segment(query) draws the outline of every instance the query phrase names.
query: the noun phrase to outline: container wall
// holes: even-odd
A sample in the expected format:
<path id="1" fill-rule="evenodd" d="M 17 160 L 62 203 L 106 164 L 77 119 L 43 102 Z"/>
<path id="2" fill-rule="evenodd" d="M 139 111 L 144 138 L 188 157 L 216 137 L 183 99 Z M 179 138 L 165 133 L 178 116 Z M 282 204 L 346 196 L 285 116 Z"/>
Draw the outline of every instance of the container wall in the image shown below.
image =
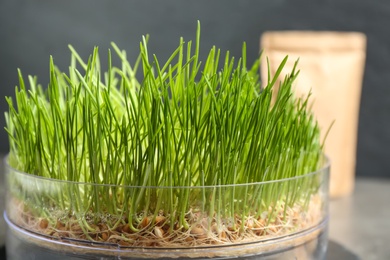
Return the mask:
<path id="1" fill-rule="evenodd" d="M 23 173 L 8 167 L 6 176 L 8 189 L 7 194 L 6 215 L 9 222 L 16 228 L 31 232 L 45 239 L 87 247 L 91 245 L 124 250 L 138 248 L 188 249 L 248 245 L 255 243 L 266 243 L 275 239 L 300 234 L 309 230 L 317 230 L 304 236 L 308 241 L 325 232 L 324 224 L 327 220 L 328 182 L 329 168 L 327 164 L 322 170 L 302 176 L 279 181 L 239 185 L 231 185 L 208 187 L 132 187 L 69 182 L 43 178 Z M 305 239 L 300 238 L 298 244 L 306 243 Z M 297 242 L 292 242 L 295 247 Z"/>

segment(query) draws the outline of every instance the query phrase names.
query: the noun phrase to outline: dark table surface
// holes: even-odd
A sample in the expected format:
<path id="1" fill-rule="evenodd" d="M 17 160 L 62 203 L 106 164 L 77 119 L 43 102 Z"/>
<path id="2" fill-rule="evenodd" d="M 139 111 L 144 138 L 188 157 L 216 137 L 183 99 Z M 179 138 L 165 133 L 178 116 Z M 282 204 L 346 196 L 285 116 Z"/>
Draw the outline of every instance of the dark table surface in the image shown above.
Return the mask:
<path id="1" fill-rule="evenodd" d="M 331 200 L 330 205 L 330 214 L 329 239 L 341 245 L 355 254 L 363 260 L 381 260 L 390 259 L 390 248 L 389 244 L 390 238 L 390 179 L 380 179 L 356 178 L 354 193 L 349 196 L 337 199 Z M 328 258 L 331 259 L 345 259 L 343 258 Z"/>

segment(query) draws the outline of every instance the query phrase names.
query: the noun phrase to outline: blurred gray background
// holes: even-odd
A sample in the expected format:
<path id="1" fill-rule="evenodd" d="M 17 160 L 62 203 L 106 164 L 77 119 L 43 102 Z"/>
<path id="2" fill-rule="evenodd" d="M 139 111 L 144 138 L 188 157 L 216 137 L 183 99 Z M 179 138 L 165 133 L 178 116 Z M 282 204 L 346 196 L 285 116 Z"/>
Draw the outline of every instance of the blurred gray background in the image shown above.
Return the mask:
<path id="1" fill-rule="evenodd" d="M 368 38 L 368 47 L 359 118 L 357 161 L 356 172 L 358 176 L 390 177 L 390 35 L 388 31 L 390 24 L 390 2 L 386 0 L 325 0 L 321 1 L 303 0 L 198 0 L 194 1 L 184 0 L 69 0 L 65 1 L 51 0 L 24 1 L 20 0 L 0 0 L 0 108 L 2 112 L 0 116 L 0 125 L 5 126 L 3 112 L 8 109 L 4 96 L 14 96 L 14 87 L 18 84 L 17 75 L 17 68 L 21 69 L 25 77 L 30 74 L 37 75 L 40 83 L 44 86 L 48 85 L 49 72 L 49 55 L 53 55 L 55 64 L 65 71 L 70 61 L 68 44 L 72 44 L 85 60 L 91 52 L 94 46 L 99 46 L 101 57 L 104 64 L 111 41 L 116 42 L 119 47 L 128 51 L 129 61 L 135 61 L 142 35 L 150 34 L 149 49 L 163 61 L 167 59 L 169 54 L 177 47 L 180 35 L 187 41 L 194 40 L 197 20 L 201 21 L 202 30 L 201 41 L 202 60 L 214 44 L 223 51 L 230 50 L 233 56 L 240 57 L 242 42 L 247 42 L 248 62 L 253 62 L 259 54 L 259 37 L 265 30 L 327 30 L 364 32 Z M 0 154 L 8 153 L 8 142 L 6 133 L 2 130 L 0 134 Z"/>

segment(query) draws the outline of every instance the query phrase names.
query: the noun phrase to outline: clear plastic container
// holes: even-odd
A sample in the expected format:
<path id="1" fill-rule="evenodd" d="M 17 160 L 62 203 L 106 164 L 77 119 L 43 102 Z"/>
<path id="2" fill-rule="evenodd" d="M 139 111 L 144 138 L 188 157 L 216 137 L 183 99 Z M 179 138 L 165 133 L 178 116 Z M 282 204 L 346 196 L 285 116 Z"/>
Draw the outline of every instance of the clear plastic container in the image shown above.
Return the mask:
<path id="1" fill-rule="evenodd" d="M 70 182 L 44 178 L 24 173 L 7 166 L 6 171 L 7 192 L 5 217 L 8 227 L 6 247 L 8 259 L 152 259 L 227 259 L 231 258 L 248 259 L 325 259 L 327 243 L 329 164 L 326 160 L 322 169 L 297 177 L 275 181 L 234 185 L 194 187 L 139 187 L 91 184 Z"/>

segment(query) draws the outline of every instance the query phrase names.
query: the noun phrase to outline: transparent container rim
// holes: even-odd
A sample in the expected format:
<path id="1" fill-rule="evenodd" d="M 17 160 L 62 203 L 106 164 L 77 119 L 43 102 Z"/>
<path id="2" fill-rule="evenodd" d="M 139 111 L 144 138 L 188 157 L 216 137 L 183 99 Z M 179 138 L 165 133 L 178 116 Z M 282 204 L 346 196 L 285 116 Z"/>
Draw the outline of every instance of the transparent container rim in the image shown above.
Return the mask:
<path id="1" fill-rule="evenodd" d="M 300 179 L 309 177 L 325 171 L 330 168 L 330 158 L 326 155 L 322 153 L 322 157 L 324 160 L 322 167 L 315 171 L 310 172 L 305 174 L 293 177 L 279 179 L 275 180 L 267 181 L 256 182 L 236 184 L 215 185 L 187 186 L 135 186 L 129 185 L 107 184 L 101 184 L 88 182 L 84 182 L 70 181 L 45 177 L 27 173 L 14 168 L 8 164 L 9 153 L 3 158 L 5 167 L 15 172 L 28 178 L 33 178 L 38 180 L 69 184 L 70 185 L 89 185 L 99 187 L 114 187 L 129 188 L 165 189 L 194 189 L 221 188 L 234 187 L 247 186 L 266 185 L 274 183 L 286 182 Z"/>

